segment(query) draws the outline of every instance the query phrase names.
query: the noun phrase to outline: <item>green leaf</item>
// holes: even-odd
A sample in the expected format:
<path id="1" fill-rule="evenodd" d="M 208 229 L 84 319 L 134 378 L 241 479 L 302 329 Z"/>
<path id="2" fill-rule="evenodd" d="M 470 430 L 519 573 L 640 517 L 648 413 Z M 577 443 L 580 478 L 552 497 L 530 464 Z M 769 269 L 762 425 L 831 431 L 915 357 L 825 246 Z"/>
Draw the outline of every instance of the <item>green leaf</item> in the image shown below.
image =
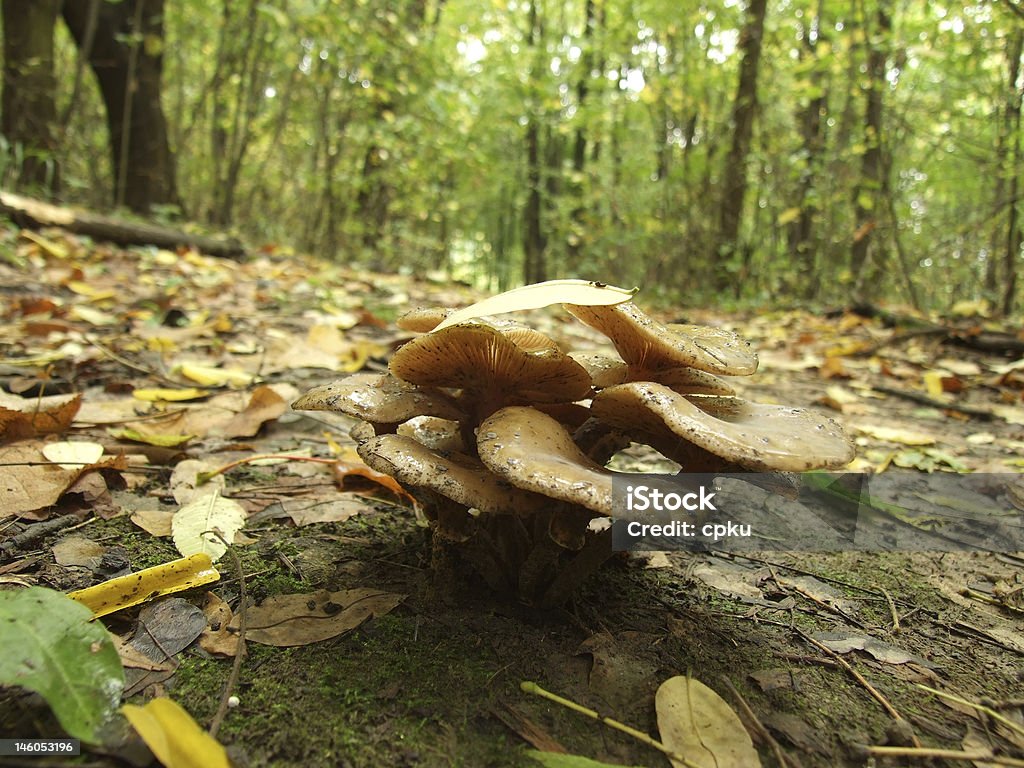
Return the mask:
<path id="1" fill-rule="evenodd" d="M 38 586 L 16 591 L 0 591 L 0 646 L 5 650 L 0 656 L 0 684 L 21 686 L 36 692 L 46 700 L 64 729 L 70 736 L 92 743 L 100 742 L 100 729 L 117 710 L 124 684 L 122 664 L 109 634 L 102 625 L 91 622 L 93 615 L 89 609 L 58 592 Z"/>
<path id="2" fill-rule="evenodd" d="M 543 765 L 547 768 L 625 768 L 621 765 L 601 762 L 581 756 L 559 753 L 527 750 L 526 754 Z"/>

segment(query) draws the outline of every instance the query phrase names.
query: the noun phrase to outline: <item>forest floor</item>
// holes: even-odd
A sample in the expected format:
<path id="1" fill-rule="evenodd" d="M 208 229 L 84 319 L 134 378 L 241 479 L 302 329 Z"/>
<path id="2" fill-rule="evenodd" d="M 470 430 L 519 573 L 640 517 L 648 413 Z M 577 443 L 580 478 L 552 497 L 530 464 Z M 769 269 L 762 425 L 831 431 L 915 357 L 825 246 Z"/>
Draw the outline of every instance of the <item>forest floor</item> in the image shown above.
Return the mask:
<path id="1" fill-rule="evenodd" d="M 654 692 L 669 677 L 688 674 L 716 690 L 741 717 L 766 766 L 863 766 L 874 746 L 936 748 L 975 756 L 975 765 L 1021 765 L 1024 753 L 1024 555 L 986 552 L 665 554 L 612 560 L 563 609 L 544 611 L 496 599 L 479 586 L 440 596 L 432 579 L 429 537 L 406 505 L 383 488 L 357 483 L 347 432 L 353 422 L 337 413 L 295 413 L 287 405 L 305 390 L 356 370 L 384 370 L 389 353 L 406 337 L 392 321 L 409 306 L 463 306 L 480 296 L 464 286 L 408 276 L 371 274 L 269 249 L 240 263 L 144 248 L 121 249 L 90 243 L 56 231 L 41 235 L 0 228 L 0 407 L 36 416 L 0 421 L 0 544 L 0 582 L 7 588 L 38 584 L 65 592 L 180 557 L 170 535 L 170 519 L 195 486 L 195 475 L 258 454 L 289 455 L 293 460 L 239 465 L 224 472 L 223 495 L 242 504 L 248 519 L 235 550 L 252 604 L 280 595 L 369 588 L 395 596 L 374 618 L 318 643 L 295 635 L 286 647 L 251 642 L 231 692 L 239 698 L 217 735 L 239 766 L 536 766 L 529 748 L 633 766 L 669 766 L 659 752 L 607 726 L 519 689 L 524 680 L 650 734 L 658 733 Z M 1010 356 L 952 346 L 938 335 L 907 336 L 856 314 L 781 311 L 734 315 L 688 310 L 662 314 L 663 319 L 726 326 L 752 341 L 762 368 L 739 386 L 748 399 L 827 409 L 858 443 L 857 471 L 1020 473 L 1024 467 L 1024 365 Z M 213 718 L 231 673 L 236 638 L 226 637 L 222 625 L 239 605 L 240 584 L 229 556 L 218 583 L 163 600 L 166 617 L 140 606 L 104 617 L 105 626 L 127 641 L 148 631 L 168 653 L 148 665 L 123 651 L 131 702 L 168 694 L 204 726 Z M 51 738 L 61 732 L 41 700 L 14 688 L 0 690 L 0 734 Z M 57 441 L 95 442 L 124 462 L 82 474 L 46 466 L 43 447 Z M 530 319 L 567 346 L 584 349 L 599 340 L 562 313 L 543 310 Z M 89 747 L 79 765 L 125 765 L 137 751 Z M 193 401 L 153 402 L 140 388 L 203 389 Z M 42 538 L 15 543 L 14 535 L 58 518 L 69 525 Z M 877 758 L 879 765 L 964 763 L 916 758 Z M 57 765 L 58 761 L 0 759 L 0 764 Z M 894 390 L 932 398 L 931 404 L 896 396 Z M 348 464 L 311 463 L 302 457 L 333 457 Z"/>

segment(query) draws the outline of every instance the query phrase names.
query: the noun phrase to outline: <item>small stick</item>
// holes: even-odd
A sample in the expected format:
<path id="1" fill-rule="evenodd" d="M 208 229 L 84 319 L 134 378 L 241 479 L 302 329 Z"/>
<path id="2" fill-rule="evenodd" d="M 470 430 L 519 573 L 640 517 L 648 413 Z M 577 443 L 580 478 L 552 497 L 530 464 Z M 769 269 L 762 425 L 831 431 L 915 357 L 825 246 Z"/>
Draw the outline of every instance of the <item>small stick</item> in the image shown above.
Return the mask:
<path id="1" fill-rule="evenodd" d="M 897 634 L 900 630 L 900 624 L 899 615 L 894 600 L 888 591 L 884 587 L 878 586 L 884 596 L 889 607 L 893 622 L 892 632 Z"/>
<path id="2" fill-rule="evenodd" d="M 667 755 L 672 762 L 677 762 L 688 768 L 700 768 L 700 766 L 680 755 L 661 742 L 654 739 L 647 734 L 606 716 L 602 716 L 596 711 L 559 696 L 544 689 L 534 682 L 524 681 L 519 684 L 522 691 L 540 696 L 578 713 L 596 720 L 614 729 L 618 730 Z"/>
<path id="3" fill-rule="evenodd" d="M 895 720 L 909 724 L 888 700 L 875 688 L 847 661 L 834 651 L 797 628 L 795 630 L 803 639 L 816 647 L 831 657 L 852 675 L 883 707 Z M 911 734 L 915 747 L 922 747 L 918 738 L 911 728 Z"/>
<path id="4" fill-rule="evenodd" d="M 337 459 L 320 458 L 316 457 L 281 454 L 258 454 L 234 461 L 209 472 L 201 473 L 198 478 L 200 484 L 207 482 L 214 477 L 224 473 L 232 469 L 245 464 L 257 461 L 271 459 L 276 459 L 288 461 L 303 461 L 316 463 L 331 464 L 337 463 Z"/>
<path id="5" fill-rule="evenodd" d="M 770 745 L 778 763 L 781 768 L 788 768 L 794 764 L 782 752 L 781 747 L 750 707 L 742 695 L 727 676 L 723 675 L 719 677 L 724 684 L 731 692 L 760 738 Z"/>
<path id="6" fill-rule="evenodd" d="M 941 759 L 971 761 L 982 761 L 986 763 L 1019 767 L 1024 767 L 1024 760 L 994 755 L 983 750 L 965 751 L 950 749 L 900 747 L 891 746 L 869 746 L 865 748 L 869 755 L 883 757 L 903 757 L 925 759 Z"/>
<path id="7" fill-rule="evenodd" d="M 209 531 L 217 536 L 226 546 L 238 575 L 240 597 L 238 614 L 239 614 L 238 644 L 231 672 L 225 687 L 216 713 L 209 728 L 210 736 L 215 738 L 230 706 L 230 700 L 240 675 L 241 664 L 246 654 L 245 638 L 246 628 L 246 588 L 245 575 L 240 561 L 235 551 L 218 531 Z"/>

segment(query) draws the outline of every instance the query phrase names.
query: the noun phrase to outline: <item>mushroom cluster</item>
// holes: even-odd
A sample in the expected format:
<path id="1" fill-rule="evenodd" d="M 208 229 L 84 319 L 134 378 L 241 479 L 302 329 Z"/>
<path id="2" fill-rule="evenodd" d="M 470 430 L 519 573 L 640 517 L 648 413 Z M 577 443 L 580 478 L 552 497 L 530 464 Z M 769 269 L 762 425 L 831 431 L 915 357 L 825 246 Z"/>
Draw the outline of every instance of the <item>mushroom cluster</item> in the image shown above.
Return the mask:
<path id="1" fill-rule="evenodd" d="M 399 319 L 398 327 L 421 334 L 396 350 L 387 373 L 354 375 L 309 391 L 292 406 L 299 410 L 338 410 L 361 420 L 353 430 L 360 455 L 368 465 L 395 478 L 419 500 L 431 525 L 435 570 L 444 581 L 468 567 L 491 588 L 541 607 L 559 604 L 611 554 L 610 531 L 592 523 L 595 518 L 613 517 L 611 456 L 634 442 L 648 445 L 679 464 L 684 472 L 788 471 L 841 467 L 853 458 L 853 448 L 835 422 L 802 409 L 752 403 L 738 397 L 724 377 L 753 374 L 758 360 L 747 343 L 731 332 L 708 327 L 661 324 L 629 301 L 603 306 L 563 305 L 573 316 L 608 337 L 620 357 L 565 353 L 550 337 L 519 323 L 478 318 L 450 324 L 445 310 L 416 310 Z"/>

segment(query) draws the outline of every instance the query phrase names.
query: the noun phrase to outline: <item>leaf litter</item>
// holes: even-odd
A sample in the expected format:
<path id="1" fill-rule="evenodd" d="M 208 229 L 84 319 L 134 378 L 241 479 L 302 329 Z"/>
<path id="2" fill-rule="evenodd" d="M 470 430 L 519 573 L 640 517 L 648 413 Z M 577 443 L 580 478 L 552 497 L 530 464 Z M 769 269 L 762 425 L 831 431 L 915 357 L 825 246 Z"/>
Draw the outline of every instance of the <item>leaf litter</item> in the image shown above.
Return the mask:
<path id="1" fill-rule="evenodd" d="M 141 673 L 132 690 L 164 691 L 204 653 L 228 659 L 238 652 L 241 615 L 253 620 L 247 639 L 291 645 L 295 658 L 278 656 L 278 686 L 309 678 L 305 695 L 323 734 L 345 731 L 315 681 L 333 678 L 360 703 L 349 710 L 356 736 L 343 750 L 358 764 L 390 765 L 403 759 L 398 731 L 433 716 L 458 732 L 458 748 L 443 736 L 423 733 L 416 748 L 425 765 L 446 765 L 450 755 L 487 753 L 494 765 L 534 765 L 528 753 L 493 746 L 532 724 L 528 743 L 566 743 L 575 759 L 623 765 L 656 764 L 649 748 L 608 733 L 590 737 L 519 693 L 515 681 L 536 676 L 583 702 L 636 714 L 645 732 L 655 733 L 653 688 L 676 670 L 691 670 L 684 689 L 694 712 L 713 699 L 693 684 L 727 674 L 749 699 L 750 712 L 804 765 L 860 765 L 849 744 L 884 743 L 889 718 L 867 689 L 792 633 L 793 622 L 863 647 L 845 655 L 903 709 L 919 712 L 913 724 L 923 738 L 950 748 L 976 743 L 960 734 L 979 712 L 942 704 L 887 670 L 926 662 L 942 686 L 971 700 L 987 699 L 1019 719 L 1019 615 L 1014 613 L 1024 561 L 982 554 L 766 555 L 763 563 L 737 558 L 670 556 L 658 571 L 610 569 L 582 592 L 573 621 L 532 616 L 529 609 L 495 608 L 471 588 L 467 604 L 440 604 L 425 575 L 430 558 L 401 489 L 352 462 L 346 417 L 328 413 L 298 416 L 286 408 L 296 392 L 350 371 L 382 370 L 392 349 L 411 335 L 394 327 L 393 318 L 412 305 L 466 307 L 484 295 L 463 286 L 357 270 L 267 250 L 237 265 L 193 253 L 92 246 L 62 233 L 31 234 L 17 247 L 45 286 L 15 272 L 13 299 L 0 306 L 0 331 L 11 340 L 0 367 L 0 523 L 5 545 L 0 577 L 60 586 L 76 568 L 103 585 L 103 560 L 112 541 L 124 544 L 133 574 L 176 561 L 167 537 L 176 510 L 213 491 L 242 505 L 250 543 L 235 549 L 256 597 L 240 600 L 237 575 L 223 576 L 211 592 L 184 576 L 184 599 L 146 587 L 186 631 L 149 655 L 122 643 L 123 666 Z M 795 399 L 832 409 L 860 439 L 856 468 L 879 472 L 898 465 L 930 471 L 1019 472 L 1023 465 L 1024 382 L 1020 361 L 949 349 L 933 338 L 910 339 L 854 313 L 765 312 L 751 317 L 690 310 L 665 322 L 702 322 L 741 331 L 760 349 L 763 374 L 741 385 L 743 396 L 770 402 Z M 277 742 L 287 764 L 319 764 L 296 737 L 265 702 L 252 705 L 271 725 L 242 720 L 235 737 L 264 760 Z M 141 638 L 161 623 L 109 590 L 94 602 L 118 632 Z M 591 349 L 597 340 L 546 310 L 531 311 L 529 321 L 572 349 Z M 226 667 L 205 690 L 192 673 L 172 690 L 190 712 L 210 716 L 202 703 L 219 694 Z M 65 517 L 83 527 L 61 545 L 44 526 Z M 1011 729 L 984 737 L 991 748 L 1020 751 Z M 246 669 L 247 690 L 259 690 L 276 664 Z M 520 719 L 480 721 L 481 700 L 495 712 L 514 705 Z M 735 734 L 757 725 L 711 709 Z M 435 683 L 454 675 L 469 685 L 465 697 Z M 89 455 L 48 447 L 64 442 L 98 445 Z M 279 463 L 237 461 L 255 456 L 293 456 Z M 335 459 L 333 466 L 299 462 L 301 456 Z M 611 633 L 612 646 L 594 641 L 600 627 Z M 854 656 L 874 650 L 882 662 Z M 582 648 L 592 662 L 577 665 Z M 979 664 L 995 671 L 979 679 Z"/>

